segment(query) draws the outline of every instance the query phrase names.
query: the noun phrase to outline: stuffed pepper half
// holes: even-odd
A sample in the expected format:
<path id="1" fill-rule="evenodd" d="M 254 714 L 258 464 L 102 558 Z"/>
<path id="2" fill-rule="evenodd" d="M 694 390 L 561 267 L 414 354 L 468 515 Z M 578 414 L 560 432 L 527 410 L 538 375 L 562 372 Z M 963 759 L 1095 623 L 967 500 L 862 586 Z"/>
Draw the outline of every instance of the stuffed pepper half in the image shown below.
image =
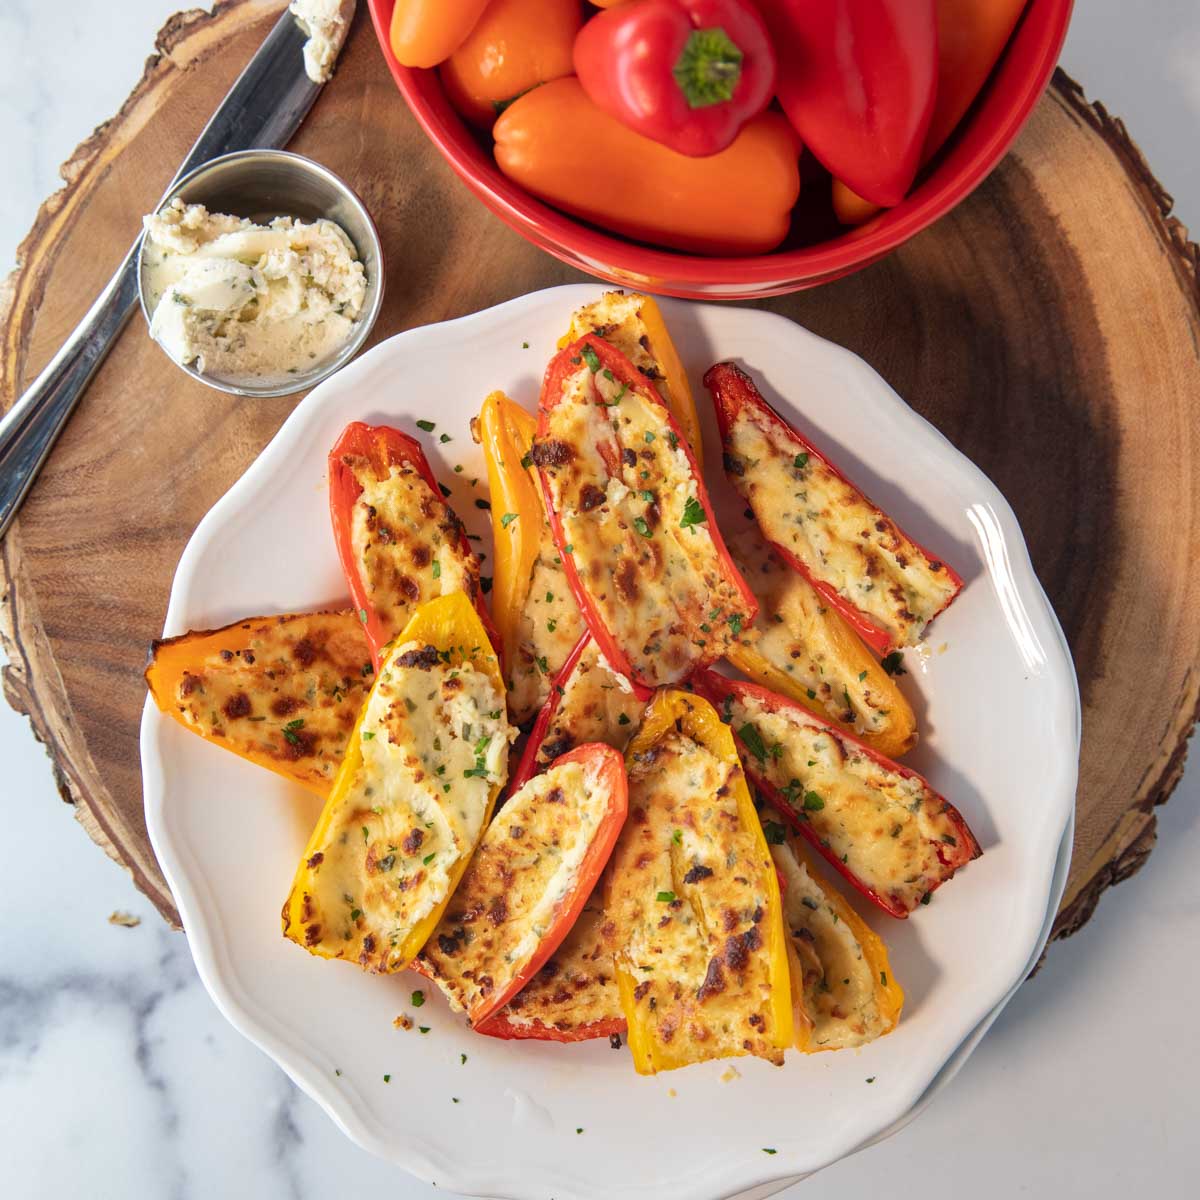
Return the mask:
<path id="1" fill-rule="evenodd" d="M 918 774 L 892 761 L 795 701 L 749 683 L 731 681 L 712 672 L 704 672 L 693 681 L 697 689 L 715 704 L 737 737 L 747 774 L 793 826 L 855 887 L 892 916 L 905 917 L 982 851 L 961 814 Z"/>
<path id="2" fill-rule="evenodd" d="M 657 391 L 618 350 L 594 335 L 587 335 L 559 352 L 549 365 L 543 385 L 538 433 L 532 457 L 540 472 L 552 529 L 569 581 L 592 634 L 610 665 L 636 682 L 652 687 L 683 680 L 698 666 L 718 659 L 757 611 L 756 603 L 725 548 L 692 452 Z"/>
<path id="3" fill-rule="evenodd" d="M 710 368 L 703 379 L 713 396 L 722 439 L 726 476 L 750 507 L 765 537 L 879 654 L 885 654 L 897 647 L 917 644 L 928 624 L 951 603 L 961 589 L 963 580 L 942 560 L 929 554 L 853 485 L 817 449 L 778 415 L 761 395 L 750 377 L 733 363 L 722 362 Z"/>
<path id="4" fill-rule="evenodd" d="M 504 717 L 504 681 L 480 620 L 465 594 L 457 591 L 420 607 L 384 658 L 319 821 L 305 849 L 283 912 L 284 935 L 318 956 L 348 960 L 378 974 L 399 971 L 411 962 L 436 926 L 483 833 L 506 778 L 509 742 L 515 734 Z"/>
<path id="5" fill-rule="evenodd" d="M 751 1054 L 779 1063 L 794 1038 L 787 952 L 778 880 L 731 736 L 709 704 L 693 694 L 670 690 L 657 693 L 628 752 L 629 815 L 608 874 L 605 909 L 613 928 L 618 989 L 628 1025 L 629 1043 L 637 1072 L 647 1074 L 709 1059 Z"/>

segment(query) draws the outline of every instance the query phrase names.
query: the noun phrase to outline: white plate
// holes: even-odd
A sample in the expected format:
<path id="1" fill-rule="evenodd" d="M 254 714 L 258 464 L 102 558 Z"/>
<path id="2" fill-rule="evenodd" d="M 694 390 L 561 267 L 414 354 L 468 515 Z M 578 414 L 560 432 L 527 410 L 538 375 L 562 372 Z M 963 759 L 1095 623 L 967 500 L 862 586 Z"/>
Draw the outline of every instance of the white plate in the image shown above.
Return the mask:
<path id="1" fill-rule="evenodd" d="M 313 958 L 280 936 L 279 910 L 320 803 L 271 775 L 205 743 L 147 705 L 140 734 L 146 810 L 151 839 L 177 902 L 201 978 L 226 1018 L 276 1060 L 360 1145 L 451 1191 L 512 1198 L 711 1200 L 812 1172 L 899 1127 L 962 1062 L 1040 951 L 1061 885 L 1077 776 L 1080 712 L 1073 667 L 1058 624 L 1033 573 L 1015 517 L 993 484 L 854 355 L 775 315 L 749 309 L 664 302 L 665 314 L 697 391 L 717 511 L 737 512 L 720 477 L 718 443 L 700 373 L 720 357 L 741 359 L 770 398 L 918 540 L 946 556 L 967 580 L 963 594 L 933 626 L 927 648 L 907 652 L 905 685 L 918 714 L 923 740 L 911 763 L 962 810 L 986 852 L 906 922 L 869 917 L 886 938 L 908 1001 L 898 1030 L 859 1052 L 788 1056 L 784 1069 L 744 1058 L 641 1079 L 605 1041 L 575 1046 L 500 1042 L 473 1035 L 430 988 L 419 1012 L 409 1002 L 417 977 L 382 978 Z M 498 387 L 532 408 L 543 369 L 572 310 L 601 289 L 582 285 L 540 292 L 466 318 L 404 333 L 381 345 L 311 392 L 248 471 L 202 521 L 180 560 L 164 633 L 214 627 L 249 614 L 299 610 L 342 602 L 344 591 L 327 522 L 324 459 L 349 419 L 391 423 L 421 437 L 461 516 L 487 538 L 487 521 L 469 481 L 485 473 L 467 426 L 486 393 Z M 430 1030 L 397 1032 L 391 1020 L 406 1010 Z M 438 422 L 433 435 L 416 429 L 419 417 Z"/>

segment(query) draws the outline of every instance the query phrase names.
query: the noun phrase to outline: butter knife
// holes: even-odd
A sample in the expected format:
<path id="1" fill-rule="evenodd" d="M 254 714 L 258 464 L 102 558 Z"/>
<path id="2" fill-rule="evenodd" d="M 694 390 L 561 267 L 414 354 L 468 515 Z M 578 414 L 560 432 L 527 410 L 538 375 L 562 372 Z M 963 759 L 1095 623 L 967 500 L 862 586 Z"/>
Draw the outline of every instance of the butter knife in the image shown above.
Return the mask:
<path id="1" fill-rule="evenodd" d="M 0 538 L 4 534 L 78 401 L 137 305 L 139 236 L 114 275 L 58 353 L 0 421 Z M 298 128 L 323 86 L 306 76 L 302 54 L 306 36 L 286 9 L 204 128 L 164 194 L 162 204 L 180 178 L 198 166 L 221 155 L 242 149 L 283 147 Z"/>

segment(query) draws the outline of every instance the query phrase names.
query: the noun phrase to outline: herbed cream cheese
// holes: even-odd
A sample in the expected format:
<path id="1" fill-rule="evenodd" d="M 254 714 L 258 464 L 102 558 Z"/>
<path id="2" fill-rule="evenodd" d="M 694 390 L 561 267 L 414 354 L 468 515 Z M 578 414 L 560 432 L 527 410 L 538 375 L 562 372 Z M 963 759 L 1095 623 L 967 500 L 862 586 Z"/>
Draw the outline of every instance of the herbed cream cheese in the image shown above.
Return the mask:
<path id="1" fill-rule="evenodd" d="M 187 205 L 178 198 L 159 212 L 144 218 L 146 237 L 143 259 L 152 314 L 150 333 L 176 362 L 229 382 L 280 383 L 329 359 L 348 341 L 364 308 L 367 276 L 352 241 L 336 223 L 325 219 L 309 222 L 282 215 L 264 226 L 243 218 L 210 212 L 202 205 Z"/>
<path id="2" fill-rule="evenodd" d="M 305 71 L 309 78 L 317 84 L 329 81 L 355 13 L 356 0 L 292 0 L 289 10 L 304 33 L 309 36 L 303 50 Z"/>

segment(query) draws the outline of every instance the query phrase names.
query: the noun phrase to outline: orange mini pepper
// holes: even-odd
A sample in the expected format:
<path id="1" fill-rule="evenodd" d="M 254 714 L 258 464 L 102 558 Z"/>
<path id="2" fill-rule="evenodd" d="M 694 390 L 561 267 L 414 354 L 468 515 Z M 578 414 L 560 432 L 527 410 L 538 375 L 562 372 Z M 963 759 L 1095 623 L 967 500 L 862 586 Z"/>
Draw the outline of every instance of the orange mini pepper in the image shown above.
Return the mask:
<path id="1" fill-rule="evenodd" d="M 417 68 L 434 67 L 449 57 L 463 42 L 472 31 L 488 4 L 488 0 L 396 0 L 392 14 L 389 39 L 393 54 L 403 66 Z"/>
<path id="2" fill-rule="evenodd" d="M 464 117 L 478 126 L 490 128 L 497 116 L 510 102 L 539 84 L 571 74 L 574 39 L 581 25 L 581 11 L 578 0 L 493 0 L 466 39 L 441 66 L 439 74 L 451 102 Z"/>
<path id="3" fill-rule="evenodd" d="M 591 101 L 576 78 L 568 77 L 537 87 L 510 105 L 493 128 L 496 162 L 508 177 L 545 201 L 615 233 L 664 246 L 703 254 L 750 255 L 770 251 L 784 239 L 800 188 L 798 139 L 783 115 L 768 111 L 748 122 L 728 149 L 704 158 L 690 158 L 630 130 Z"/>

